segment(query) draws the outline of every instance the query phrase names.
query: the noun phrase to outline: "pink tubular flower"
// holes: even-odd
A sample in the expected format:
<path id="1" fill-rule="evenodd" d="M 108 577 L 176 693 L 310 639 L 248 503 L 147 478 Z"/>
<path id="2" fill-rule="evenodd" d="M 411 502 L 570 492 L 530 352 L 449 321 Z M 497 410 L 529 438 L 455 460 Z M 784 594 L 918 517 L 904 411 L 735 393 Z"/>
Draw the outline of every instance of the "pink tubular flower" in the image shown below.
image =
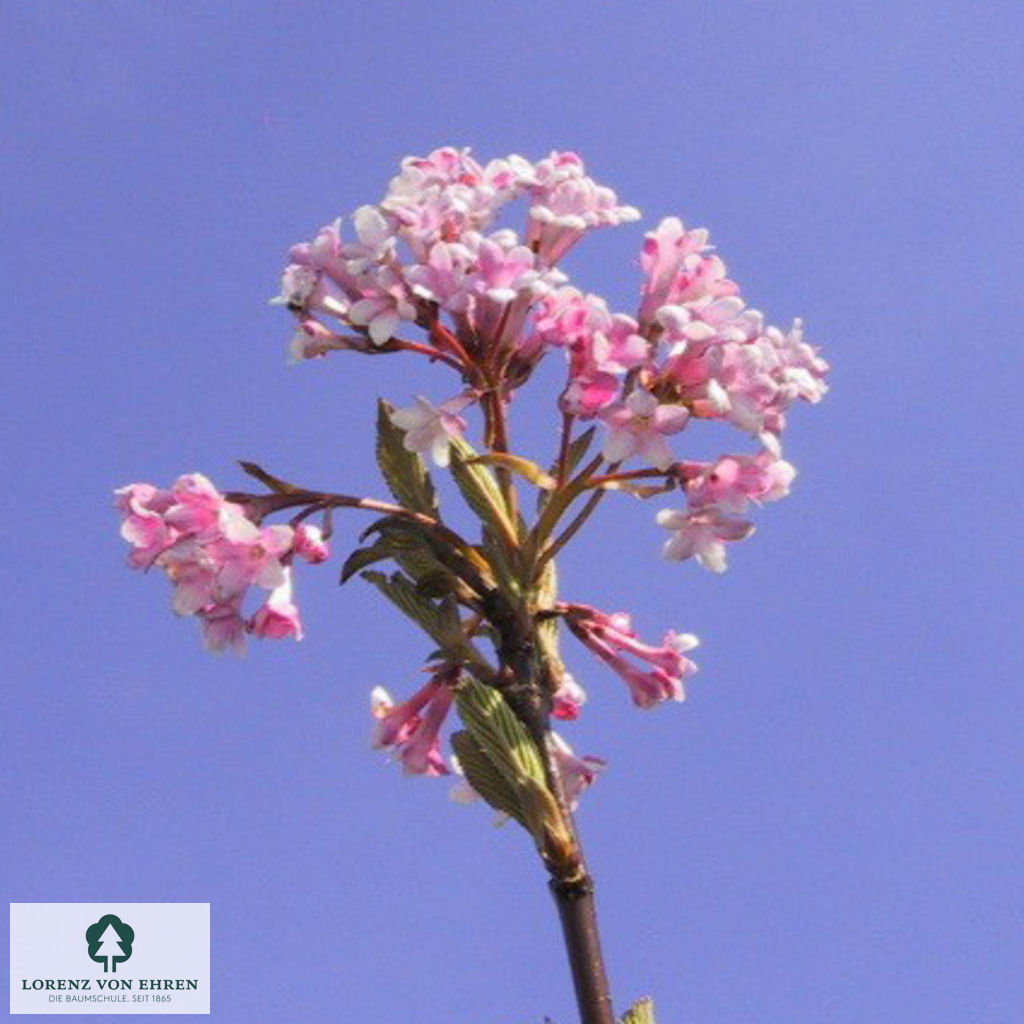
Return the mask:
<path id="1" fill-rule="evenodd" d="M 457 672 L 448 666 L 435 673 L 428 683 L 402 704 L 395 705 L 384 687 L 375 687 L 371 695 L 372 714 L 377 719 L 370 742 L 375 749 L 393 749 L 407 774 L 434 776 L 448 774 L 440 749 L 439 731 L 449 711 L 453 698 L 451 685 Z"/>
<path id="2" fill-rule="evenodd" d="M 663 547 L 663 558 L 678 561 L 694 557 L 701 566 L 716 573 L 723 573 L 728 567 L 725 543 L 743 540 L 750 536 L 755 529 L 752 523 L 729 515 L 719 507 L 713 505 L 688 511 L 664 509 L 656 517 L 658 524 L 673 533 Z"/>
<path id="3" fill-rule="evenodd" d="M 765 446 L 778 448 L 778 438 L 785 426 L 787 409 L 797 400 L 818 403 L 827 391 L 825 377 L 829 366 L 803 338 L 802 323 L 798 320 L 786 335 L 776 327 L 764 326 L 763 319 L 752 310 L 745 310 L 731 321 L 718 324 L 716 337 L 709 342 L 674 347 L 664 365 L 665 379 L 674 382 L 685 400 L 711 396 L 713 388 L 719 397 L 712 404 L 700 410 L 699 414 L 725 417 L 741 429 L 758 437 Z"/>
<path id="4" fill-rule="evenodd" d="M 719 257 L 710 254 L 706 229 L 687 230 L 678 218 L 670 217 L 662 220 L 656 229 L 646 235 L 641 257 L 641 265 L 646 277 L 640 311 L 640 322 L 646 326 L 652 323 L 660 307 L 700 299 L 708 296 L 717 297 L 735 294 L 738 290 L 736 285 L 725 277 L 725 266 Z"/>
<path id="5" fill-rule="evenodd" d="M 650 343 L 638 333 L 637 321 L 622 314 L 612 314 L 604 300 L 595 295 L 584 295 L 574 288 L 565 287 L 545 297 L 537 304 L 534 314 L 534 331 L 523 345 L 537 360 L 548 345 L 564 348 L 569 360 L 569 382 L 559 401 L 563 411 L 582 418 L 590 418 L 614 401 L 621 388 L 620 375 L 642 365 L 649 359 Z"/>
<path id="6" fill-rule="evenodd" d="M 668 469 L 675 459 L 665 436 L 682 431 L 689 418 L 689 412 L 684 406 L 661 404 L 650 392 L 635 390 L 625 400 L 603 410 L 600 415 L 609 428 L 603 447 L 604 458 L 611 463 L 619 463 L 638 455 L 658 469 Z"/>
<path id="7" fill-rule="evenodd" d="M 640 213 L 634 207 L 620 205 L 613 190 L 598 184 L 586 174 L 583 162 L 577 154 L 570 152 L 553 152 L 550 157 L 539 162 L 535 167 L 536 184 L 529 188 L 533 196 L 527 242 L 548 264 L 553 265 L 590 229 L 627 223 L 639 219 Z"/>
<path id="8" fill-rule="evenodd" d="M 634 704 L 646 709 L 668 699 L 681 701 L 686 697 L 682 681 L 697 672 L 696 665 L 683 655 L 698 645 L 699 641 L 691 634 L 666 633 L 660 648 L 643 643 L 632 630 L 630 616 L 624 613 L 608 614 L 586 605 L 569 604 L 563 606 L 569 628 L 580 641 L 621 676 L 629 688 Z M 651 667 L 645 670 L 625 658 L 626 653 Z"/>
<path id="9" fill-rule="evenodd" d="M 599 773 L 605 770 L 606 763 L 603 759 L 588 755 L 579 756 L 574 753 L 572 747 L 557 732 L 550 732 L 550 749 L 557 767 L 564 796 L 571 810 L 576 810 L 581 794 L 595 782 Z"/>
<path id="10" fill-rule="evenodd" d="M 436 406 L 423 397 L 418 395 L 415 405 L 394 410 L 390 417 L 393 424 L 405 432 L 404 447 L 411 452 L 429 453 L 435 464 L 441 467 L 449 465 L 451 438 L 462 437 L 467 425 L 466 421 L 458 414 L 473 401 L 473 395 L 463 393 Z"/>

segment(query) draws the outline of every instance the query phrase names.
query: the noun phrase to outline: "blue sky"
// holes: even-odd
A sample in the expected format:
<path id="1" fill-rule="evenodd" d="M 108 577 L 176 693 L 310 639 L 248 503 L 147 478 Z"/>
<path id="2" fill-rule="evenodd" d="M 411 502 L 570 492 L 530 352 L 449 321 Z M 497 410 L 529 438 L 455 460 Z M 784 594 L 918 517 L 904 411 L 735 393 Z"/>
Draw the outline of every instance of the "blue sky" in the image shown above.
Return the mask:
<path id="1" fill-rule="evenodd" d="M 215 1021 L 356 1020 L 453 1024 L 573 1019 L 571 992 L 551 903 L 525 837 L 447 799 L 445 783 L 407 779 L 367 749 L 369 687 L 411 690 L 426 648 L 361 582 L 338 589 L 333 568 L 307 570 L 299 581 L 309 636 L 301 645 L 260 645 L 242 663 L 203 654 L 192 624 L 168 615 L 164 583 L 126 573 L 109 492 L 118 484 L 201 469 L 226 489 L 243 483 L 233 459 L 253 457 L 294 480 L 379 495 L 371 454 L 373 400 L 446 387 L 414 363 L 339 358 L 287 367 L 288 317 L 267 305 L 287 248 L 339 214 L 378 198 L 402 155 L 467 144 L 481 157 L 575 149 L 645 220 L 583 244 L 568 264 L 578 282 L 626 310 L 636 301 L 638 241 L 665 214 L 707 227 L 748 298 L 778 323 L 800 314 L 833 365 L 833 391 L 820 408 L 796 410 L 785 450 L 801 471 L 791 499 L 765 509 L 723 578 L 657 559 L 661 537 L 647 506 L 612 501 L 562 566 L 565 591 L 575 599 L 633 611 L 646 636 L 676 626 L 701 635 L 700 670 L 687 704 L 635 712 L 618 681 L 566 642 L 592 700 L 570 740 L 611 763 L 581 810 L 617 1002 L 655 994 L 662 1024 L 1011 1023 L 1024 1000 L 1019 878 L 1021 828 L 1019 342 L 1024 15 L 1011 3 L 834 3 L 465 4 L 9 2 L 0 13 L 0 132 L 9 340 L 3 351 L 6 556 L 2 808 L 7 827 L 0 876 L 11 901 L 210 901 Z M 345 521 L 337 542 L 355 541 L 356 521 Z"/>

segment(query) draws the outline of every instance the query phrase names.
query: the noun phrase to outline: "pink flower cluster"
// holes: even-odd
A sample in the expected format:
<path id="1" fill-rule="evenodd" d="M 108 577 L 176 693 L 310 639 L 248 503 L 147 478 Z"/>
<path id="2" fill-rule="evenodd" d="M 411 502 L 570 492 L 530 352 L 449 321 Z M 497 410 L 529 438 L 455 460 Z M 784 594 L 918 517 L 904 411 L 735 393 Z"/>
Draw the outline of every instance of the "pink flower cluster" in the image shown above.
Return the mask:
<path id="1" fill-rule="evenodd" d="M 587 230 L 637 219 L 638 211 L 618 204 L 614 193 L 590 179 L 579 156 L 558 152 L 534 164 L 516 155 L 481 166 L 467 151 L 444 147 L 423 158 L 407 157 L 379 205 L 359 207 L 351 217 L 354 240 L 343 240 L 340 219 L 320 230 L 314 241 L 295 246 L 283 277 L 280 301 L 298 313 L 302 322 L 328 317 L 363 331 L 376 346 L 389 342 L 402 323 L 427 325 L 437 308 L 452 313 L 461 326 L 486 337 L 496 346 L 518 336 L 532 302 L 566 279 L 554 265 Z M 522 197 L 529 203 L 529 228 L 524 242 L 510 229 L 485 234 L 505 204 Z"/>
<path id="2" fill-rule="evenodd" d="M 360 207 L 351 215 L 351 238 L 343 238 L 341 220 L 322 229 L 314 240 L 294 247 L 278 301 L 290 306 L 300 321 L 292 352 L 300 360 L 338 349 L 404 348 L 448 361 L 472 385 L 474 366 L 502 367 L 505 400 L 527 381 L 539 361 L 553 348 L 565 353 L 569 375 L 558 400 L 562 413 L 582 420 L 597 419 L 605 429 L 603 455 L 615 467 L 635 458 L 667 473 L 679 465 L 670 440 L 698 418 L 728 421 L 760 442 L 760 456 L 725 456 L 724 460 L 781 460 L 781 436 L 789 407 L 796 401 L 816 403 L 825 395 L 827 364 L 805 340 L 799 319 L 786 331 L 767 324 L 761 313 L 747 305 L 703 229 L 687 229 L 677 217 L 664 218 L 645 238 L 640 257 L 642 276 L 636 316 L 612 311 L 604 299 L 571 286 L 557 263 L 587 231 L 637 220 L 639 213 L 589 176 L 580 157 L 570 152 L 555 152 L 536 163 L 515 155 L 481 164 L 466 149 L 446 148 L 406 159 L 378 205 Z M 689 510 L 663 513 L 658 521 L 674 533 L 664 553 L 675 560 L 692 556 L 718 572 L 726 567 L 723 544 L 746 538 L 753 529 L 728 503 L 708 499 L 688 490 Z M 396 413 L 395 422 L 407 431 L 407 446 L 446 465 L 450 441 L 466 428 L 460 413 L 480 397 L 472 387 L 436 406 L 424 398 Z M 526 230 L 492 229 L 501 209 L 517 199 L 526 203 Z M 401 329 L 426 331 L 425 340 L 396 337 Z M 749 500 L 773 500 L 787 489 L 776 487 Z"/>
<path id="3" fill-rule="evenodd" d="M 766 449 L 757 455 L 727 455 L 712 463 L 688 463 L 681 466 L 681 474 L 686 480 L 687 510 L 663 509 L 657 516 L 658 524 L 672 532 L 663 549 L 664 558 L 681 561 L 692 556 L 705 568 L 721 574 L 727 567 L 726 543 L 745 539 L 753 533 L 754 525 L 742 517 L 749 505 L 778 500 L 787 495 L 797 471 L 792 465 Z"/>
<path id="4" fill-rule="evenodd" d="M 668 631 L 658 647 L 642 642 L 632 628 L 631 617 L 625 613 L 609 614 L 587 605 L 562 603 L 558 607 L 564 616 L 569 628 L 584 645 L 616 672 L 626 682 L 634 704 L 641 708 L 648 709 L 665 700 L 682 701 L 685 696 L 683 681 L 697 672 L 697 666 L 684 655 L 700 643 L 695 636 Z M 644 669 L 637 662 L 646 664 Z"/>
<path id="5" fill-rule="evenodd" d="M 314 563 L 327 559 L 329 552 L 318 528 L 303 524 L 260 527 L 245 515 L 244 507 L 227 500 L 204 475 L 190 474 L 179 477 L 169 489 L 163 490 L 146 483 L 128 485 L 115 492 L 122 517 L 121 535 L 132 547 L 128 564 L 140 569 L 163 568 L 173 585 L 172 607 L 179 616 L 198 616 L 207 648 L 216 652 L 230 648 L 241 653 L 247 634 L 264 638 L 302 638 L 302 625 L 293 599 L 291 564 L 295 555 Z M 246 593 L 254 586 L 270 592 L 262 604 L 249 616 L 243 610 Z"/>

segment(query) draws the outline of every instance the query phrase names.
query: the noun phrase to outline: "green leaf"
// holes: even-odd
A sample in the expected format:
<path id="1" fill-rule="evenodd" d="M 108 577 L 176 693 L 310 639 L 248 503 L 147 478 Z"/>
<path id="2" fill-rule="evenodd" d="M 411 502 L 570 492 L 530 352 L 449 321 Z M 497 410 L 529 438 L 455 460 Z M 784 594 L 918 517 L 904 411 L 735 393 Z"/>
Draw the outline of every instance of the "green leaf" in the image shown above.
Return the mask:
<path id="1" fill-rule="evenodd" d="M 425 463 L 418 453 L 408 451 L 404 445 L 405 433 L 391 422 L 390 415 L 395 409 L 387 402 L 380 398 L 378 406 L 376 452 L 378 464 L 389 489 L 399 504 L 411 510 L 435 517 L 439 514 L 435 490 Z"/>
<path id="2" fill-rule="evenodd" d="M 386 574 L 369 570 L 362 573 L 362 577 L 373 584 L 406 615 L 415 622 L 443 649 L 464 644 L 465 640 L 454 600 L 449 598 L 438 604 L 420 592 L 415 582 L 403 573 Z"/>
<path id="3" fill-rule="evenodd" d="M 370 565 L 385 559 L 395 557 L 395 546 L 382 537 L 372 545 L 367 547 L 358 548 L 351 552 L 343 565 L 339 583 L 344 584 L 356 573 Z"/>
<path id="4" fill-rule="evenodd" d="M 462 594 L 470 593 L 473 586 L 490 585 L 490 567 L 480 553 L 452 533 L 442 533 L 424 524 L 396 515 L 390 515 L 377 520 L 362 533 L 361 540 L 376 532 L 388 540 L 394 550 L 394 559 L 418 584 L 428 577 L 437 577 L 440 572 L 447 573 L 454 588 Z"/>
<path id="5" fill-rule="evenodd" d="M 467 460 L 469 465 L 477 464 L 499 466 L 516 473 L 543 490 L 552 490 L 556 485 L 556 481 L 551 475 L 547 473 L 536 463 L 523 457 L 508 453 L 498 452 L 493 452 Z"/>
<path id="6" fill-rule="evenodd" d="M 451 743 L 467 780 L 474 790 L 493 808 L 507 815 L 527 827 L 515 789 L 509 784 L 485 754 L 480 746 L 467 730 L 451 733 Z"/>
<path id="7" fill-rule="evenodd" d="M 622 1018 L 621 1024 L 656 1024 L 654 1013 L 654 1005 L 651 997 L 646 997 L 639 1000 L 634 1006 L 630 1008 Z"/>
<path id="8" fill-rule="evenodd" d="M 488 468 L 477 462 L 478 454 L 468 442 L 460 438 L 452 438 L 450 471 L 467 504 L 485 524 L 491 527 L 502 541 L 511 547 L 517 546 L 518 542 L 515 528 L 497 482 Z"/>
<path id="9" fill-rule="evenodd" d="M 570 443 L 567 454 L 566 473 L 571 475 L 588 451 L 596 431 L 596 426 L 591 426 Z"/>
<path id="10" fill-rule="evenodd" d="M 436 571 L 442 564 L 437 557 L 434 550 L 435 542 L 428 530 L 420 524 L 398 516 L 390 515 L 377 520 L 364 530 L 359 538 L 363 540 L 375 533 L 380 535 L 379 543 L 387 543 L 393 551 L 395 559 L 401 564 L 407 561 L 416 567 L 416 571 L 407 571 L 415 579 L 426 573 Z"/>
<path id="11" fill-rule="evenodd" d="M 470 734 L 489 760 L 511 786 L 518 792 L 531 782 L 546 788 L 546 779 L 541 755 L 529 734 L 498 690 L 467 676 L 455 691 L 459 713 Z"/>

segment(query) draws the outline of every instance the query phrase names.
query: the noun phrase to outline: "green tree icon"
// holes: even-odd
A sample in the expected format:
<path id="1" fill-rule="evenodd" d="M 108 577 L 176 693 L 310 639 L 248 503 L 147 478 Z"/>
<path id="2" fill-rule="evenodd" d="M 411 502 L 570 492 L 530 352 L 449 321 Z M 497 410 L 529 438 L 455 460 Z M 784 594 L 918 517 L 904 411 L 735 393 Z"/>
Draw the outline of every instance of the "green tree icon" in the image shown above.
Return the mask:
<path id="1" fill-rule="evenodd" d="M 88 952 L 91 959 L 104 965 L 104 972 L 116 972 L 116 964 L 128 960 L 132 953 L 132 943 L 134 939 L 134 930 L 113 914 L 106 914 L 87 929 L 85 935 L 88 945 Z"/>

